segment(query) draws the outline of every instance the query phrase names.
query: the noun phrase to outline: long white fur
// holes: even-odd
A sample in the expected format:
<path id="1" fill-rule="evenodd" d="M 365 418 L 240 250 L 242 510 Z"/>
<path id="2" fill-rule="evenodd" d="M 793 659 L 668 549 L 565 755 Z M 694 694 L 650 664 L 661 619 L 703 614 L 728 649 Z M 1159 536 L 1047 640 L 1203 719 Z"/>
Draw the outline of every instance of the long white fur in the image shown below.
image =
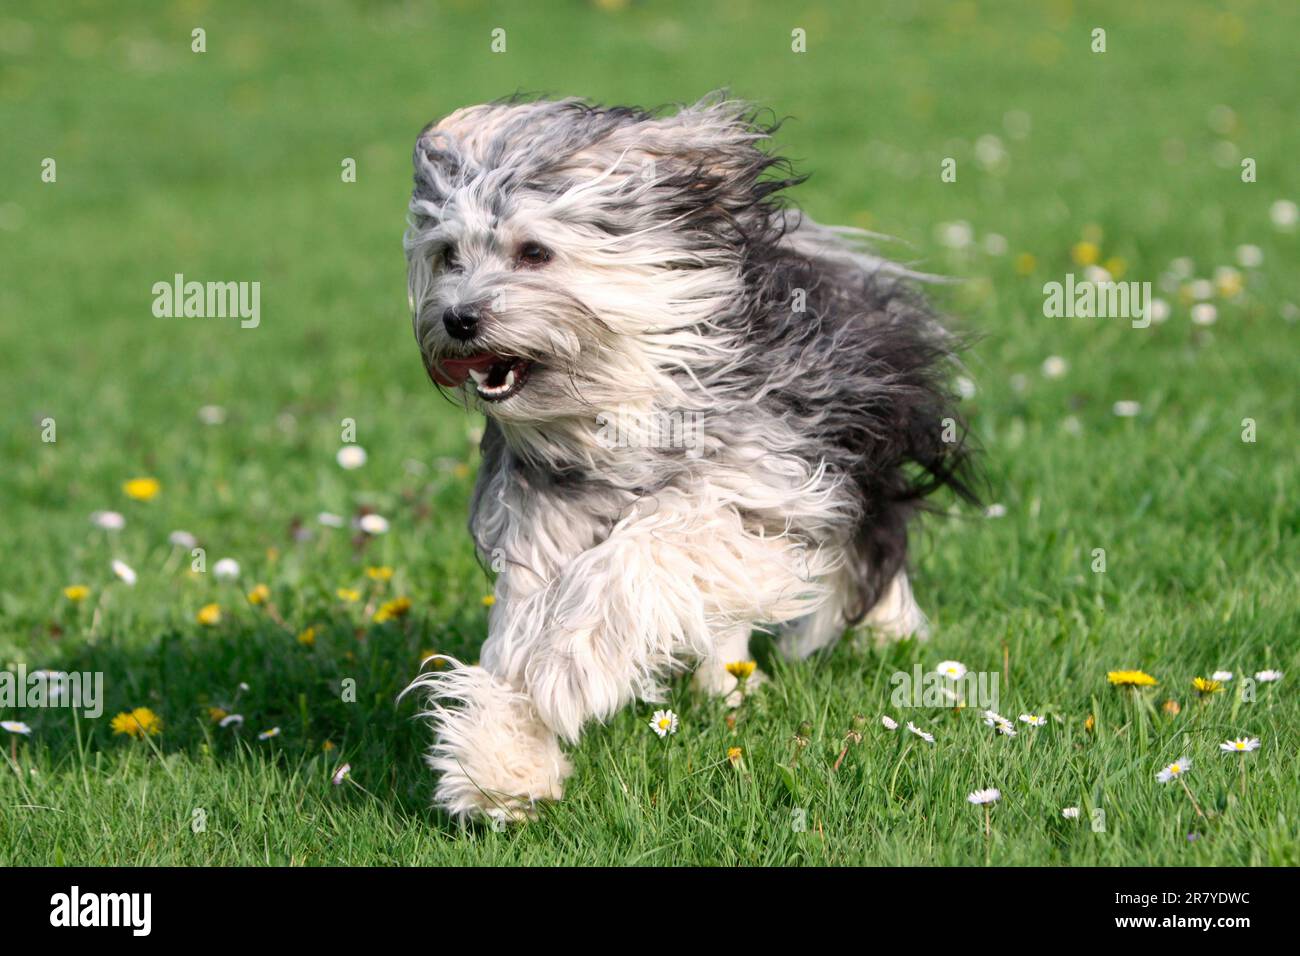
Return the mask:
<path id="1" fill-rule="evenodd" d="M 478 107 L 457 112 L 425 134 L 415 162 L 426 188 L 413 199 L 406 243 L 416 336 L 426 354 L 448 354 L 439 316 L 445 307 L 492 298 L 494 319 L 481 347 L 502 355 L 544 356 L 548 366 L 582 370 L 577 394 L 558 375 L 529 383 L 517 397 L 486 409 L 501 430 L 504 446 L 481 474 L 473 531 L 483 556 L 504 559 L 480 664 L 424 673 L 410 687 L 425 692 L 436 739 L 428 764 L 440 774 L 436 802 L 454 816 L 520 819 L 534 813 L 538 801 L 560 798 L 570 767 L 560 744 L 577 742 L 585 722 L 607 719 L 634 699 L 659 699 L 665 677 L 703 661 L 698 682 L 712 693 L 729 693 L 736 684 L 722 671 L 728 655 L 742 656 L 751 626 L 791 624 L 790 652 L 803 655 L 834 640 L 845 627 L 837 585 L 845 572 L 847 540 L 862 505 L 825 466 L 799 455 L 802 437 L 783 421 L 742 414 L 781 378 L 741 392 L 723 383 L 712 370 L 740 356 L 740 344 L 713 326 L 712 318 L 742 294 L 741 262 L 730 249 L 683 249 L 671 223 L 654 223 L 613 238 L 591 225 L 608 205 L 653 200 L 655 180 L 645 166 L 697 145 L 722 154 L 759 138 L 736 120 L 736 104 L 708 104 L 611 132 L 596 145 L 576 150 L 552 176 L 571 179 L 567 188 L 544 198 L 520 189 L 503 217 L 493 210 L 509 169 L 477 164 L 507 131 L 522 137 L 520 119 L 543 114 L 547 104 Z M 599 441 L 594 412 L 616 406 L 637 433 L 659 409 L 696 410 L 726 427 L 704 429 L 704 455 L 671 460 Z M 854 250 L 825 226 L 792 219 L 786 242 L 815 254 L 851 259 L 855 268 L 905 275 L 908 271 Z M 901 635 L 924 625 L 905 578 L 898 578 L 876 623 Z M 600 490 L 579 498 L 526 477 L 531 470 L 577 469 L 600 475 Z M 508 265 L 508 247 L 527 237 L 556 251 L 544 273 L 522 274 Z M 464 269 L 438 270 L 438 249 L 454 241 Z M 453 393 L 470 408 L 479 404 L 468 386 Z"/>

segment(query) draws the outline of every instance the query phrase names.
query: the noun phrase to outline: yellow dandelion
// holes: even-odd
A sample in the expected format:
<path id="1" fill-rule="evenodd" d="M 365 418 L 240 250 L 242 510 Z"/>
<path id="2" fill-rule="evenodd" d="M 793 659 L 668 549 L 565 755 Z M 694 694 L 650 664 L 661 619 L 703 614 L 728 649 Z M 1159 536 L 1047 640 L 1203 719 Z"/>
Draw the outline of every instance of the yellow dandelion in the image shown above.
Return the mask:
<path id="1" fill-rule="evenodd" d="M 125 735 L 138 739 L 159 734 L 163 728 L 162 720 L 150 709 L 145 707 L 138 707 L 131 711 L 120 713 L 112 719 L 111 728 L 114 734 Z"/>
<path id="2" fill-rule="evenodd" d="M 740 766 L 743 755 L 743 749 L 737 746 L 733 746 L 727 750 L 727 760 L 734 766 Z"/>
<path id="3" fill-rule="evenodd" d="M 90 592 L 88 587 L 83 585 L 71 585 L 64 588 L 62 592 L 66 599 L 77 604 L 87 598 Z"/>
<path id="4" fill-rule="evenodd" d="M 1093 732 L 1095 728 L 1095 715 L 1089 714 L 1085 721 L 1084 726 L 1085 731 L 1089 733 Z"/>
<path id="5" fill-rule="evenodd" d="M 463 479 L 468 477 L 470 473 L 470 469 L 467 464 L 459 463 L 453 469 L 453 473 L 455 477 Z"/>
<path id="6" fill-rule="evenodd" d="M 214 626 L 220 623 L 222 616 L 221 607 L 215 603 L 211 603 L 201 608 L 196 615 L 196 621 L 200 624 L 206 626 Z"/>
<path id="7" fill-rule="evenodd" d="M 409 612 L 412 606 L 410 599 L 403 596 L 384 603 L 379 608 L 376 612 L 373 619 L 376 623 L 380 623 L 405 617 Z"/>
<path id="8" fill-rule="evenodd" d="M 347 603 L 354 603 L 360 600 L 361 595 L 358 590 L 350 588 L 339 588 L 336 592 L 337 597 Z"/>
<path id="9" fill-rule="evenodd" d="M 270 589 L 264 584 L 257 584 L 247 595 L 248 602 L 254 605 L 261 605 L 266 603 L 270 597 Z"/>
<path id="10" fill-rule="evenodd" d="M 302 645 L 310 647 L 315 645 L 316 637 L 316 630 L 314 626 L 309 626 L 299 633 L 296 638 L 297 642 Z"/>
<path id="11" fill-rule="evenodd" d="M 481 600 L 482 605 L 485 607 L 493 607 L 496 601 L 495 596 L 490 594 L 484 596 Z"/>
<path id="12" fill-rule="evenodd" d="M 229 715 L 227 711 L 220 707 L 212 706 L 207 709 L 208 715 L 211 722 L 215 724 L 219 724 L 223 720 Z"/>
<path id="13" fill-rule="evenodd" d="M 1110 274 L 1113 279 L 1118 280 L 1127 272 L 1127 263 L 1123 258 L 1116 256 L 1112 256 L 1105 261 L 1103 268 Z"/>
<path id="14" fill-rule="evenodd" d="M 1131 686 L 1138 687 L 1153 686 L 1159 683 L 1156 678 L 1140 670 L 1120 670 L 1108 672 L 1107 677 L 1109 682 L 1115 686 Z"/>
<path id="15" fill-rule="evenodd" d="M 393 568 L 387 566 L 373 566 L 366 569 L 366 576 L 375 581 L 385 582 L 390 581 L 394 573 Z"/>
<path id="16" fill-rule="evenodd" d="M 738 680 L 743 681 L 751 677 L 755 670 L 756 666 L 756 662 L 751 660 L 749 661 L 736 661 L 728 663 L 724 666 L 727 672 Z"/>
<path id="17" fill-rule="evenodd" d="M 1014 262 L 1014 267 L 1015 271 L 1018 275 L 1025 276 L 1031 275 L 1036 269 L 1037 265 L 1037 259 L 1032 253 L 1025 252 L 1018 255 Z"/>
<path id="18" fill-rule="evenodd" d="M 330 752 L 336 749 L 336 745 L 330 740 L 326 740 L 322 745 L 322 750 L 326 752 Z"/>
<path id="19" fill-rule="evenodd" d="M 1097 263 L 1100 257 L 1100 247 L 1094 242 L 1085 240 L 1075 244 L 1071 250 L 1071 257 L 1076 264 L 1083 266 L 1093 265 Z"/>
<path id="20" fill-rule="evenodd" d="M 422 665 L 426 664 L 436 669 L 440 669 L 444 667 L 446 663 L 445 658 L 439 656 L 439 652 L 431 649 L 427 649 L 420 652 L 420 660 Z"/>
<path id="21" fill-rule="evenodd" d="M 125 494 L 133 500 L 142 501 L 150 501 L 161 491 L 161 485 L 157 480 L 149 477 L 140 477 L 129 480 L 123 484 L 122 489 Z"/>
<path id="22" fill-rule="evenodd" d="M 1207 696 L 1223 691 L 1223 683 L 1220 681 L 1199 677 L 1195 677 L 1192 682 L 1193 687 L 1197 692 L 1203 696 Z"/>
<path id="23" fill-rule="evenodd" d="M 1216 271 L 1215 286 L 1220 296 L 1226 298 L 1232 298 L 1240 294 L 1244 288 L 1244 281 L 1240 272 L 1230 267 Z"/>

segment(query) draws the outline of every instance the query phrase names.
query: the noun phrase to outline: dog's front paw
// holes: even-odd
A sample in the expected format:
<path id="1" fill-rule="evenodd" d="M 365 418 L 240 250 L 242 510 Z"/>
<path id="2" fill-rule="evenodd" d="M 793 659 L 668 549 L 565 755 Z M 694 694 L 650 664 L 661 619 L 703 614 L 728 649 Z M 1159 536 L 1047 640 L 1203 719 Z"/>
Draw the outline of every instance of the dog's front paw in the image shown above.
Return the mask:
<path id="1" fill-rule="evenodd" d="M 432 720 L 437 736 L 426 762 L 441 775 L 435 793 L 435 803 L 457 818 L 504 821 L 525 820 L 535 816 L 538 802 L 562 798 L 563 782 L 572 770 L 555 734 L 541 721 L 530 699 L 484 669 L 474 665 L 424 676 L 415 684 L 429 692 L 429 707 L 421 714 Z"/>

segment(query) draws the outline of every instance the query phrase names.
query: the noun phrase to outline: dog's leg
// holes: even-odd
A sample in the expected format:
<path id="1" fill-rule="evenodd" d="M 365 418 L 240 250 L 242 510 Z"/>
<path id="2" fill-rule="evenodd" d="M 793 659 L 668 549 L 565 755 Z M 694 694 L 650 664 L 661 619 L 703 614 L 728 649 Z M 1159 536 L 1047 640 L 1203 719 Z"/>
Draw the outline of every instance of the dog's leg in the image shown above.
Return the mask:
<path id="1" fill-rule="evenodd" d="M 801 659 L 837 641 L 849 626 L 845 610 L 857 597 L 858 591 L 853 587 L 847 571 L 836 576 L 833 591 L 827 602 L 814 612 L 782 627 L 779 647 L 784 656 L 793 659 Z M 890 582 L 881 597 L 855 629 L 869 632 L 880 639 L 895 640 L 913 636 L 923 640 L 929 636 L 928 621 L 916 602 L 905 571 L 899 570 Z"/>
<path id="2" fill-rule="evenodd" d="M 880 599 L 864 619 L 863 624 L 882 638 L 898 640 L 907 637 L 914 637 L 924 641 L 929 635 L 929 625 L 925 615 L 915 600 L 906 572 L 899 570 Z"/>
<path id="3" fill-rule="evenodd" d="M 445 774 L 437 787 L 437 803 L 459 816 L 525 817 L 535 800 L 558 797 L 569 768 L 556 739 L 576 743 L 587 720 L 605 720 L 635 698 L 658 699 L 662 677 L 692 661 L 721 656 L 745 659 L 739 633 L 752 620 L 788 620 L 815 607 L 825 595 L 816 582 L 825 578 L 824 557 L 791 539 L 747 533 L 737 512 L 693 509 L 689 498 L 677 512 L 665 505 L 666 494 L 652 504 L 654 513 L 626 519 L 602 542 L 578 554 L 549 580 L 526 590 L 511 585 L 526 570 L 506 570 L 498 581 L 498 603 L 493 609 L 490 640 L 483 647 L 481 667 L 465 668 L 423 679 L 422 684 L 441 698 L 429 707 L 439 734 L 430 763 Z"/>
<path id="4" fill-rule="evenodd" d="M 563 792 L 563 782 L 572 769 L 561 750 L 556 734 L 542 722 L 528 696 L 477 664 L 422 676 L 411 686 L 429 691 L 429 706 L 421 715 L 432 719 L 437 739 L 426 761 L 440 775 L 435 802 L 453 816 L 517 821 L 534 815 L 538 801 L 559 799 Z"/>
<path id="5" fill-rule="evenodd" d="M 751 627 L 747 622 L 721 631 L 713 653 L 701 661 L 694 675 L 693 682 L 697 689 L 711 696 L 723 696 L 730 707 L 740 706 L 742 696 L 736 677 L 727 672 L 726 665 L 733 662 L 750 660 L 749 651 Z M 756 669 L 747 680 L 747 690 L 752 692 L 757 686 L 766 680 L 766 675 Z"/>

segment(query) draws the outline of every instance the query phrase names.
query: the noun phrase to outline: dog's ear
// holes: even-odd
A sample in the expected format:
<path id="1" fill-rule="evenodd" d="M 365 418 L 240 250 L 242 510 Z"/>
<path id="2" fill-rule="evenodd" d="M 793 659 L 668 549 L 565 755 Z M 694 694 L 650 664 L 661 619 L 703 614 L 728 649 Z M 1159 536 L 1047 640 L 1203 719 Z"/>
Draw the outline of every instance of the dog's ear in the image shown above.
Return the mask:
<path id="1" fill-rule="evenodd" d="M 416 142 L 413 155 L 414 177 L 414 195 L 418 198 L 440 205 L 451 192 L 454 184 L 462 176 L 464 159 L 463 152 L 454 136 L 440 128 L 440 124 L 435 122 L 428 125 L 421 132 Z"/>
<path id="2" fill-rule="evenodd" d="M 792 175 L 787 161 L 763 148 L 779 124 L 763 122 L 757 109 L 745 102 L 716 93 L 669 116 L 650 118 L 617 131 L 605 148 L 624 146 L 635 164 L 642 165 L 641 177 L 652 182 L 657 206 L 672 215 L 682 217 L 698 227 L 712 221 L 745 231 L 749 221 L 766 220 L 769 206 L 765 201 L 778 191 L 803 180 Z"/>
<path id="3" fill-rule="evenodd" d="M 466 176 L 476 151 L 481 149 L 485 138 L 491 134 L 504 107 L 498 104 L 486 104 L 457 110 L 440 120 L 431 123 L 422 130 L 415 145 L 413 160 L 416 197 L 440 204 Z"/>

